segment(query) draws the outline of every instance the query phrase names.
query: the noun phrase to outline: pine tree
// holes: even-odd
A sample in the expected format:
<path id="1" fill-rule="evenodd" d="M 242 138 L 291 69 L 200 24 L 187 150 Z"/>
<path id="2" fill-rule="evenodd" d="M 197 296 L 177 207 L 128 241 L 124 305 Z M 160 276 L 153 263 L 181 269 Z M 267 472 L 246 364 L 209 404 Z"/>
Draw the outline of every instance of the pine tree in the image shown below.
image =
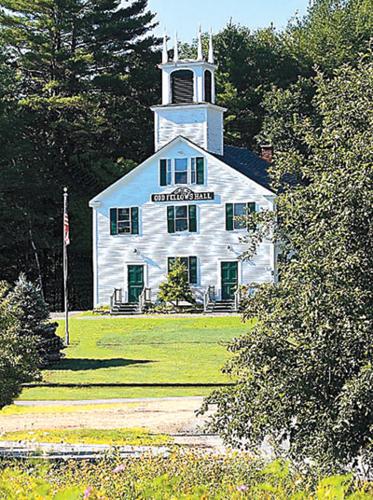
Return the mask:
<path id="1" fill-rule="evenodd" d="M 56 333 L 57 323 L 49 321 L 49 308 L 42 296 L 40 286 L 36 286 L 31 282 L 27 280 L 25 275 L 21 274 L 18 279 L 13 290 L 8 295 L 8 303 L 9 311 L 18 323 L 17 334 L 25 336 L 31 336 L 36 339 L 36 344 L 40 359 L 41 366 L 45 367 L 61 359 L 64 346 L 62 339 Z"/>
<path id="2" fill-rule="evenodd" d="M 159 299 L 163 302 L 172 304 L 178 310 L 180 301 L 184 301 L 192 304 L 196 302 L 189 284 L 188 275 L 188 271 L 186 267 L 180 259 L 176 259 L 170 269 L 166 281 L 160 284 Z"/>
<path id="3" fill-rule="evenodd" d="M 19 327 L 19 323 L 9 310 L 7 296 L 9 292 L 9 286 L 4 282 L 0 282 L 0 382 L 0 409 L 4 406 L 10 404 L 21 392 L 23 383 L 28 383 L 38 378 L 39 374 L 37 366 L 39 361 L 37 351 L 35 338 L 31 335 L 20 334 Z"/>

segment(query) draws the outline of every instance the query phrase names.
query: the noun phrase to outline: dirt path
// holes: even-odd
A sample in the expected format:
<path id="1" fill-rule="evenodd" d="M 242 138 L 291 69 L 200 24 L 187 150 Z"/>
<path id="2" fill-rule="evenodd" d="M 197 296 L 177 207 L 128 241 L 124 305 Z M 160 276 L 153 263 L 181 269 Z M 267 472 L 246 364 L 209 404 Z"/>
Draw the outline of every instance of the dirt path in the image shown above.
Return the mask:
<path id="1" fill-rule="evenodd" d="M 144 427 L 155 433 L 161 433 L 185 435 L 198 435 L 206 418 L 196 417 L 195 411 L 201 407 L 202 398 L 196 397 L 190 398 L 172 398 L 131 401 L 110 404 L 106 401 L 99 404 L 91 401 L 71 402 L 34 402 L 32 410 L 26 413 L 25 402 L 22 403 L 22 413 L 18 414 L 4 415 L 0 414 L 0 433 L 16 431 L 39 429 L 75 429 L 79 428 L 106 429 Z M 59 403 L 66 408 L 62 411 L 54 411 L 53 406 Z M 39 404 L 40 412 L 34 407 Z"/>

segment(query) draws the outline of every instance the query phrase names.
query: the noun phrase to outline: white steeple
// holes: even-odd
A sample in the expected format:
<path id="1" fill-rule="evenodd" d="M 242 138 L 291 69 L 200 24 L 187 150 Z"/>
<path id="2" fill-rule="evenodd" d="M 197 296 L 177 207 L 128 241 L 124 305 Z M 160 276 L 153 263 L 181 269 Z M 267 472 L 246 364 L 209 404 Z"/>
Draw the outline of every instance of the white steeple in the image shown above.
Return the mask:
<path id="1" fill-rule="evenodd" d="M 213 38 L 212 29 L 210 29 L 209 44 L 209 50 L 208 61 L 210 64 L 214 64 L 214 55 L 213 42 Z"/>
<path id="2" fill-rule="evenodd" d="M 177 32 L 175 32 L 174 49 L 174 61 L 176 64 L 179 60 L 179 54 L 178 41 L 178 37 Z"/>
<path id="3" fill-rule="evenodd" d="M 197 60 L 199 61 L 203 61 L 203 55 L 202 38 L 202 29 L 200 25 L 198 35 L 198 53 Z"/>
<path id="4" fill-rule="evenodd" d="M 162 64 L 164 64 L 168 63 L 168 53 L 167 42 L 168 40 L 166 31 L 164 32 L 163 45 L 162 60 Z"/>
<path id="5" fill-rule="evenodd" d="M 155 114 L 155 149 L 158 150 L 177 136 L 184 136 L 208 151 L 219 154 L 223 154 L 224 146 L 223 136 L 224 132 L 223 121 L 223 115 L 226 110 L 215 104 L 215 74 L 216 68 L 214 61 L 212 31 L 210 35 L 208 60 L 204 59 L 201 26 L 198 32 L 198 50 L 197 59 L 179 59 L 179 50 L 177 33 L 175 33 L 174 51 L 174 60 L 169 60 L 167 52 L 167 36 L 165 35 L 163 43 L 162 63 L 159 67 L 162 71 L 162 104 L 151 108 Z"/>

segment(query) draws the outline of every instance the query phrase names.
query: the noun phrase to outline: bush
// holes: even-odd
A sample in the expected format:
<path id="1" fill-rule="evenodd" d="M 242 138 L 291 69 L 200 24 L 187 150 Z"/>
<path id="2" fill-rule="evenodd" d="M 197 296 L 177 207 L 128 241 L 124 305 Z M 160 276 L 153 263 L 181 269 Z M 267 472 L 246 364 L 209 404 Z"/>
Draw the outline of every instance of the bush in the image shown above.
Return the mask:
<path id="1" fill-rule="evenodd" d="M 177 311 L 179 308 L 179 303 L 183 301 L 194 305 L 195 300 L 188 281 L 188 270 L 178 257 L 173 264 L 167 277 L 167 280 L 160 285 L 159 298 L 162 303 L 171 303 Z"/>

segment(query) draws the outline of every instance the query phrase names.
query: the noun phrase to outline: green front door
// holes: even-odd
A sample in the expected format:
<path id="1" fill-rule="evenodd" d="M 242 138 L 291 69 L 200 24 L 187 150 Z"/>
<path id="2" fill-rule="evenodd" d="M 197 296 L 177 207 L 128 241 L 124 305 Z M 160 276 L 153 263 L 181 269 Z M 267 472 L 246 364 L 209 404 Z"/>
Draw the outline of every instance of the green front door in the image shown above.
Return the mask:
<path id="1" fill-rule="evenodd" d="M 238 262 L 221 262 L 221 277 L 222 281 L 221 285 L 222 291 L 222 300 L 233 300 L 234 296 L 238 283 Z"/>
<path id="2" fill-rule="evenodd" d="M 128 265 L 128 301 L 131 303 L 137 303 L 142 292 L 144 287 L 144 269 L 143 265 Z"/>

